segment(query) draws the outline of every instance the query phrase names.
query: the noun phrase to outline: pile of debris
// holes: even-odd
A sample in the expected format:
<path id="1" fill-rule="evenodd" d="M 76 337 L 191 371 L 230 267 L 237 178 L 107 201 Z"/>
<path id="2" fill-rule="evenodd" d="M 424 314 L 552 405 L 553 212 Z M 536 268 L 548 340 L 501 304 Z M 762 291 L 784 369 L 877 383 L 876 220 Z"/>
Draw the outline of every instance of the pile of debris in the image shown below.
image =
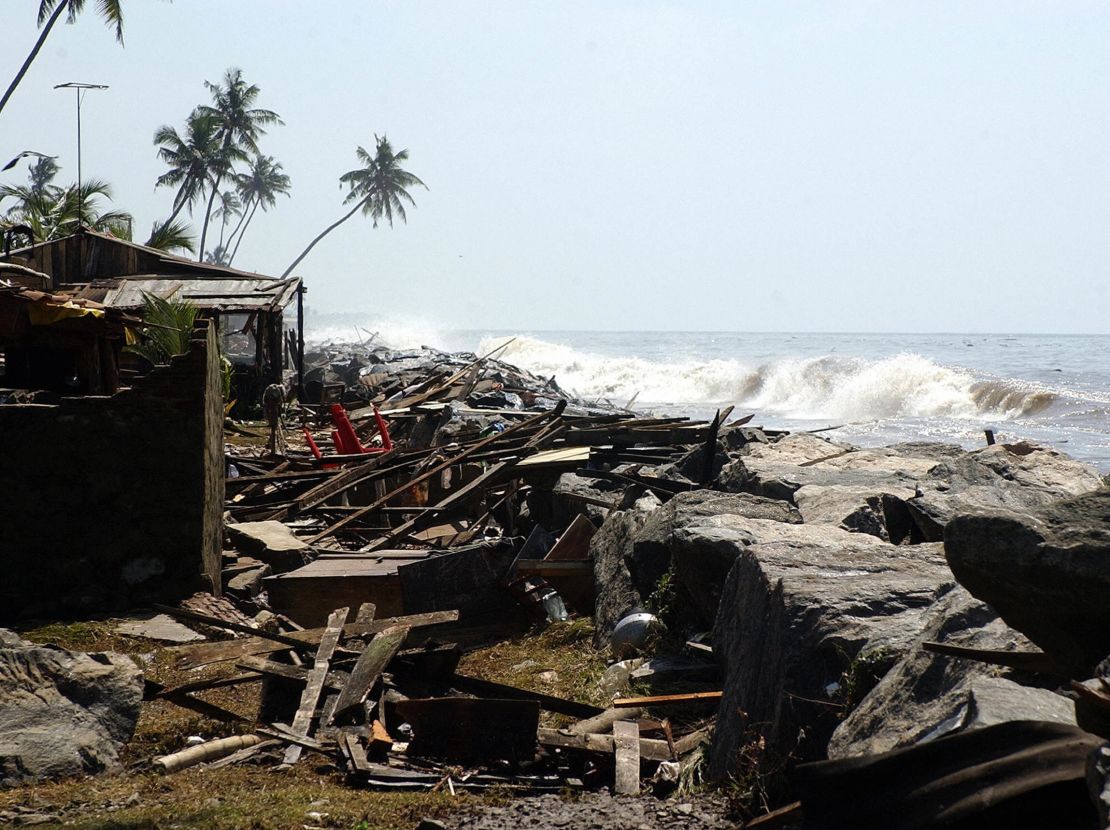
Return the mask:
<path id="1" fill-rule="evenodd" d="M 458 673 L 462 647 L 446 639 L 460 619 L 455 610 L 375 619 L 375 606 L 365 602 L 352 617 L 347 607 L 333 610 L 324 627 L 270 633 L 221 617 L 180 609 L 161 609 L 191 623 L 248 635 L 237 639 L 181 646 L 174 649 L 180 669 L 233 660 L 240 674 L 168 689 L 147 680 L 147 699 L 162 699 L 224 721 L 241 721 L 242 717 L 195 696 L 210 688 L 262 681 L 262 710 L 252 733 L 210 741 L 154 760 L 169 773 L 203 761 L 224 766 L 268 754 L 276 764 L 295 765 L 305 749 L 330 757 L 354 784 L 375 788 L 479 790 L 497 786 L 530 793 L 596 786 L 614 781 L 618 792 L 639 793 L 642 773 L 675 783 L 683 762 L 706 740 L 703 730 L 680 734 L 669 722 L 642 717 L 642 706 L 675 703 L 678 698 L 618 699 L 607 710 Z M 540 711 L 571 719 L 561 729 L 541 726 Z"/>
<path id="2" fill-rule="evenodd" d="M 583 414 L 589 411 L 619 411 L 619 407 L 609 400 L 582 401 L 576 393 L 564 391 L 554 377 L 543 378 L 497 358 L 517 338 L 511 338 L 493 350 L 479 357 L 466 353 L 448 353 L 427 346 L 411 349 L 394 349 L 373 343 L 376 335 L 372 334 L 363 343 L 327 343 L 305 353 L 305 399 L 310 403 L 339 402 L 352 406 L 376 402 L 384 408 L 400 408 L 411 404 L 415 395 L 421 400 L 447 400 L 484 409 L 550 409 L 558 400 L 568 400 L 572 412 Z M 621 411 L 631 414 L 627 404 Z"/>

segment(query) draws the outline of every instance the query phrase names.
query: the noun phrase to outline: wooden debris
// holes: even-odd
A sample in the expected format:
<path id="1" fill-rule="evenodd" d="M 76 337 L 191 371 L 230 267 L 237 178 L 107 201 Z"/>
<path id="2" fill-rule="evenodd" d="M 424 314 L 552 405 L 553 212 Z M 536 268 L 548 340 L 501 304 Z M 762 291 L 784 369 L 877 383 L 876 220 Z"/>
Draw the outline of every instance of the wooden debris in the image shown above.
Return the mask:
<path id="1" fill-rule="evenodd" d="M 638 794 L 640 789 L 640 751 L 639 726 L 633 721 L 618 721 L 613 724 L 615 763 L 615 781 L 614 790 L 617 794 L 628 795 Z"/>
<path id="2" fill-rule="evenodd" d="M 325 723 L 331 723 L 334 717 L 341 716 L 351 708 L 360 705 L 367 697 L 373 685 L 404 642 L 410 631 L 408 626 L 401 625 L 389 628 L 375 635 L 359 657 L 347 683 L 341 691 L 333 714 Z"/>
<path id="3" fill-rule="evenodd" d="M 342 607 L 332 612 L 316 653 L 313 667 L 309 674 L 299 707 L 292 724 L 291 731 L 297 737 L 307 736 L 329 668 L 331 659 L 343 630 L 343 624 L 347 617 L 348 607 Z M 298 743 L 288 747 L 283 760 L 283 764 L 290 765 L 296 763 L 301 754 L 301 747 Z"/>
<path id="4" fill-rule="evenodd" d="M 167 773 L 172 773 L 205 762 L 218 760 L 242 749 L 254 746 L 265 741 L 261 736 L 249 735 L 238 735 L 206 742 L 169 755 L 160 756 L 153 759 L 153 763 Z"/>
<path id="5" fill-rule="evenodd" d="M 615 699 L 612 704 L 614 708 L 643 707 L 649 707 L 719 700 L 723 695 L 723 691 L 699 692 L 652 696 L 623 698 Z"/>

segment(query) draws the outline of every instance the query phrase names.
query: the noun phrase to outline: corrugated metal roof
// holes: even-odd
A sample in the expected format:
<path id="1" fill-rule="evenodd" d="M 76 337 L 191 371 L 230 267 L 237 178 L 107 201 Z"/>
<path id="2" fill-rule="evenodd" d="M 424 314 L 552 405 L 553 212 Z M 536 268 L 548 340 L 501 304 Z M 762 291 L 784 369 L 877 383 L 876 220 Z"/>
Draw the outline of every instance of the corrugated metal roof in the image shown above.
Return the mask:
<path id="1" fill-rule="evenodd" d="M 107 306 L 115 308 L 135 309 L 142 308 L 144 292 L 165 299 L 187 299 L 200 308 L 228 311 L 272 311 L 282 309 L 294 299 L 300 280 L 295 278 L 276 280 L 264 277 L 246 278 L 198 278 L 192 279 L 176 276 L 152 275 L 139 275 L 107 280 L 98 280 L 79 291 L 79 296 L 93 298 Z"/>

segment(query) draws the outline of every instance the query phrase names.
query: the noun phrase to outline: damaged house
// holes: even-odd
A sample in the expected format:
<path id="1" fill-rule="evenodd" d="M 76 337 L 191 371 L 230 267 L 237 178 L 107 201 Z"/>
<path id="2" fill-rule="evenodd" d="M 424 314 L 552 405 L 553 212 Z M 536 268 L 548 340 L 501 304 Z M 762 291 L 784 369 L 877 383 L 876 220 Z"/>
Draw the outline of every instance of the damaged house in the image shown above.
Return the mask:
<path id="1" fill-rule="evenodd" d="M 222 353 L 232 362 L 232 396 L 244 412 L 260 402 L 262 389 L 275 382 L 297 390 L 302 387 L 300 367 L 303 356 L 303 284 L 299 278 L 279 279 L 208 263 L 200 263 L 84 228 L 71 236 L 5 252 L 0 262 L 46 275 L 49 284 L 38 287 L 137 315 L 142 310 L 144 293 L 170 300 L 188 300 L 200 310 L 197 315 L 214 321 Z M 286 320 L 286 311 L 296 301 L 295 320 Z"/>
<path id="2" fill-rule="evenodd" d="M 201 589 L 218 592 L 224 488 L 221 375 L 215 320 L 198 320 L 187 352 L 146 372 L 122 372 L 119 365 L 125 343 L 145 324 L 133 315 L 95 301 L 16 284 L 0 266 L 0 487 L 5 495 L 0 540 L 5 576 L 0 582 L 0 623 L 27 617 L 65 616 L 159 601 L 176 601 Z"/>

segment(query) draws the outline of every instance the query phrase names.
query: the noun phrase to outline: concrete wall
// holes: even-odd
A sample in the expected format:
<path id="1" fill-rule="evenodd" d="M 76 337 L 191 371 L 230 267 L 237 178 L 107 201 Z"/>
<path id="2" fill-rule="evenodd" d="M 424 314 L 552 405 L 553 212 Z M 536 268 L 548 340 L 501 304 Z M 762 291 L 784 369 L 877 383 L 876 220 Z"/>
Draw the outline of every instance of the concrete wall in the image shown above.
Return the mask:
<path id="1" fill-rule="evenodd" d="M 0 622 L 26 617 L 76 615 L 93 610 L 118 610 L 153 601 L 173 601 L 219 584 L 224 489 L 222 400 L 215 333 L 206 321 L 196 331 L 190 352 L 136 380 L 131 387 L 113 396 L 64 399 L 60 405 L 0 405 Z"/>

